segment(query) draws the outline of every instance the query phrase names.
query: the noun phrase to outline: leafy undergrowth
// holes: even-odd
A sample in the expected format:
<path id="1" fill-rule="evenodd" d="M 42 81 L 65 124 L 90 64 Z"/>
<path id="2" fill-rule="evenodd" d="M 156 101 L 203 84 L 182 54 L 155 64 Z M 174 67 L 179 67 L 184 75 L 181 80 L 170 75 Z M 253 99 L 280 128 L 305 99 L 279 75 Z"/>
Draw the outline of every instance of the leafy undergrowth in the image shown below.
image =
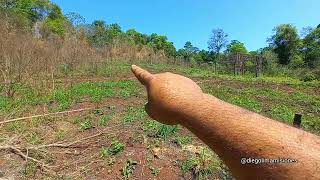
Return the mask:
<path id="1" fill-rule="evenodd" d="M 146 94 L 143 86 L 138 83 L 132 76 L 128 64 L 115 63 L 106 67 L 100 67 L 93 77 L 95 81 L 80 79 L 70 84 L 61 77 L 56 80 L 57 84 L 55 89 L 38 87 L 33 85 L 20 85 L 16 87 L 16 98 L 10 98 L 0 95 L 0 117 L 12 118 L 60 111 L 92 108 L 88 110 L 55 116 L 48 116 L 13 122 L 0 126 L 0 145 L 6 145 L 13 146 L 25 154 L 37 160 L 25 159 L 15 153 L 17 150 L 8 148 L 0 151 L 0 178 L 33 179 L 175 179 L 185 178 L 190 179 L 231 179 L 232 175 L 218 157 L 196 137 L 183 127 L 164 125 L 150 119 L 144 111 L 144 105 L 146 101 Z M 203 69 L 179 66 L 163 65 L 145 65 L 153 72 L 158 72 L 164 69 L 189 76 L 197 82 L 205 92 L 216 96 L 226 101 L 289 124 L 292 124 L 294 113 L 303 113 L 302 128 L 315 133 L 320 133 L 320 104 L 319 87 L 317 82 L 305 83 L 294 79 L 238 77 L 222 75 L 215 75 L 209 68 Z"/>

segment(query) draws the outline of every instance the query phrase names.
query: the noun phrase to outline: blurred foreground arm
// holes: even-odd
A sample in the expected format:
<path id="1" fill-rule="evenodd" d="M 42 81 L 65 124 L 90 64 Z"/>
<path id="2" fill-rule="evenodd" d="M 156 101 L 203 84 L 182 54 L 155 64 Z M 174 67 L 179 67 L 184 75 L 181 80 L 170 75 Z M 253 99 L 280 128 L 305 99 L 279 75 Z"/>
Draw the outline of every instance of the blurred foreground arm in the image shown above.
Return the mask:
<path id="1" fill-rule="evenodd" d="M 163 123 L 168 124 L 180 124 L 186 127 L 207 144 L 211 149 L 215 151 L 231 170 L 234 176 L 238 179 L 320 179 L 320 137 L 262 116 L 239 107 L 225 102 L 218 99 L 213 96 L 203 93 L 200 87 L 190 79 L 182 76 L 170 73 L 155 74 L 153 75 L 137 66 L 133 65 L 132 70 L 139 81 L 146 86 L 148 94 L 148 102 L 146 106 L 146 110 L 150 117 Z M 256 164 L 248 163 L 244 164 L 240 162 L 242 158 L 268 158 L 272 159 L 283 158 L 289 158 L 299 161 L 295 163 L 262 163 Z"/>

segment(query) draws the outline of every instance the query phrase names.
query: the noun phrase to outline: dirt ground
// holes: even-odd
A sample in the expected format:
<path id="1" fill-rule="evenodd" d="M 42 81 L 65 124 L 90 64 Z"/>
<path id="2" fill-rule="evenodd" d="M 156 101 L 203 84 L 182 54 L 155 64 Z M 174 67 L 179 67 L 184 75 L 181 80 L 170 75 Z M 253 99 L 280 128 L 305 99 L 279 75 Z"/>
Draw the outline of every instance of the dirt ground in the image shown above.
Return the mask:
<path id="1" fill-rule="evenodd" d="M 143 112 L 143 106 L 146 101 L 146 93 L 142 85 L 136 87 L 138 94 L 125 97 L 114 96 L 105 98 L 100 102 L 93 102 L 88 98 L 84 97 L 72 104 L 66 111 L 90 108 L 90 110 L 68 113 L 60 115 L 54 115 L 38 118 L 27 119 L 11 123 L 0 125 L 2 141 L 0 141 L 0 178 L 5 179 L 147 179 L 232 179 L 231 174 L 216 155 L 203 143 L 186 129 L 180 126 L 173 132 L 168 132 L 168 127 L 152 124 L 152 120 Z M 204 84 L 214 86 L 228 86 L 238 90 L 245 87 L 266 88 L 276 89 L 290 93 L 298 89 L 289 85 L 257 82 L 249 83 L 217 78 L 193 78 L 199 85 Z M 56 101 L 50 103 L 31 106 L 21 116 L 50 113 L 50 108 L 56 106 Z M 111 78 L 97 78 L 79 78 L 75 81 L 68 79 L 73 83 L 107 81 Z M 113 154 L 106 153 L 111 147 L 114 141 L 121 142 L 115 145 L 125 145 L 122 149 Z M 304 92 L 314 94 L 319 93 L 319 88 L 309 88 Z M 136 80 L 129 74 L 120 78 L 124 80 Z M 109 117 L 108 122 L 101 126 L 100 121 L 105 117 Z M 179 143 L 177 139 L 190 138 L 191 140 Z M 127 122 L 123 119 L 135 117 Z M 158 134 L 164 133 L 167 137 L 162 137 Z M 90 124 L 85 124 L 87 119 L 90 119 Z M 261 97 L 259 100 L 264 101 Z"/>

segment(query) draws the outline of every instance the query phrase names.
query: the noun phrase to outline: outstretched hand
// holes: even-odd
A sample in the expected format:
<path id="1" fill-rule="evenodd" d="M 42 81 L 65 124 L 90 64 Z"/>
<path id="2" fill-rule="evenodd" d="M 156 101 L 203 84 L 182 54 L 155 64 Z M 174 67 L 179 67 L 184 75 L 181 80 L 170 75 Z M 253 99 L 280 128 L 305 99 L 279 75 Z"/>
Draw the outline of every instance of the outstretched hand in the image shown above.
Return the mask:
<path id="1" fill-rule="evenodd" d="M 139 81 L 146 87 L 148 95 L 148 102 L 146 105 L 146 111 L 150 117 L 162 123 L 171 125 L 175 124 L 179 124 L 183 121 L 184 117 L 184 113 L 187 108 L 196 101 L 200 101 L 203 97 L 203 93 L 201 89 L 195 82 L 188 78 L 176 74 L 170 73 L 152 74 L 145 70 L 135 65 L 132 65 L 132 71 Z"/>

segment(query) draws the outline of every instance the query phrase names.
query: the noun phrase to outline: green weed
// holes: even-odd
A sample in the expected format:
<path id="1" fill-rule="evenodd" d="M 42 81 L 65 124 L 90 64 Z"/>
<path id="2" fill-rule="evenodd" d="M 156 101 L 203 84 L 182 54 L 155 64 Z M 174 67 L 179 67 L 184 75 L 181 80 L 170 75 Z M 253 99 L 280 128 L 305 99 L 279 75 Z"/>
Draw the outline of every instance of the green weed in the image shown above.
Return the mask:
<path id="1" fill-rule="evenodd" d="M 135 167 L 137 164 L 137 162 L 129 159 L 125 164 L 122 170 L 122 174 L 124 179 L 127 180 L 128 180 L 130 176 L 133 172 L 135 168 Z"/>
<path id="2" fill-rule="evenodd" d="M 70 91 L 60 90 L 56 90 L 53 94 L 53 100 L 55 100 L 59 104 L 57 109 L 55 110 L 58 111 L 63 110 L 70 107 L 72 103 L 72 93 L 71 95 Z"/>
<path id="3" fill-rule="evenodd" d="M 251 88 L 245 88 L 241 90 L 241 93 L 243 93 L 247 95 L 263 96 L 271 98 L 280 98 L 288 96 L 288 93 L 283 92 L 279 90 L 276 90 L 268 88 L 255 88 L 249 87 Z"/>
<path id="4" fill-rule="evenodd" d="M 190 143 L 192 140 L 193 139 L 192 136 L 187 135 L 185 136 L 177 136 L 175 137 L 175 141 L 174 141 L 177 145 L 182 146 L 184 144 Z"/>
<path id="5" fill-rule="evenodd" d="M 185 160 L 180 164 L 180 167 L 183 173 L 185 173 L 190 172 L 193 168 L 195 171 L 195 178 L 198 179 L 202 179 L 208 176 L 209 175 L 213 174 L 220 169 L 220 162 L 216 156 L 213 156 L 212 152 L 209 150 L 210 149 L 204 148 L 198 156 L 192 157 Z"/>
<path id="6" fill-rule="evenodd" d="M 100 126 L 106 126 L 109 121 L 111 120 L 111 116 L 110 115 L 107 115 L 103 116 L 99 119 L 98 124 Z"/>
<path id="7" fill-rule="evenodd" d="M 149 169 L 150 169 L 152 174 L 155 176 L 157 176 L 160 172 L 161 169 L 157 167 L 154 167 L 150 166 Z"/>
<path id="8" fill-rule="evenodd" d="M 156 121 L 152 120 L 148 120 L 144 121 L 143 127 L 142 127 L 144 131 L 153 136 L 160 137 L 158 138 L 166 139 L 170 136 L 174 134 L 178 131 L 178 126 L 176 125 L 168 125 L 162 124 Z"/>
<path id="9" fill-rule="evenodd" d="M 259 102 L 251 98 L 243 96 L 234 96 L 236 97 L 232 97 L 230 101 L 231 101 L 231 103 L 247 108 L 250 110 L 252 110 L 256 112 L 261 112 L 262 110 L 261 106 Z"/>
<path id="10" fill-rule="evenodd" d="M 145 120 L 142 127 L 144 131 L 149 133 L 150 132 L 157 129 L 157 128 L 162 124 L 158 122 L 153 120 L 148 119 L 146 120 Z"/>
<path id="11" fill-rule="evenodd" d="M 30 177 L 34 176 L 37 170 L 37 166 L 36 163 L 32 162 L 33 161 L 28 161 L 25 165 L 23 170 L 23 174 L 28 177 Z"/>
<path id="12" fill-rule="evenodd" d="M 0 134 L 0 143 L 5 142 L 8 138 L 8 136 L 3 134 Z"/>
<path id="13" fill-rule="evenodd" d="M 126 111 L 124 117 L 123 115 L 122 121 L 125 123 L 132 122 L 138 120 L 144 119 L 146 117 L 146 113 L 143 107 L 128 107 Z"/>
<path id="14" fill-rule="evenodd" d="M 81 129 L 84 130 L 90 129 L 93 128 L 93 124 L 91 120 L 92 119 L 87 118 L 84 122 L 80 123 Z"/>
<path id="15" fill-rule="evenodd" d="M 307 113 L 307 114 L 302 117 L 302 127 L 303 127 L 313 132 L 318 134 L 319 136 L 320 134 L 320 117 L 316 117 L 312 114 Z"/>
<path id="16" fill-rule="evenodd" d="M 198 162 L 196 158 L 191 158 L 187 159 L 183 161 L 182 162 L 180 166 L 181 169 L 183 173 L 187 173 L 187 172 L 191 171 L 191 169 L 197 166 Z"/>
<path id="17" fill-rule="evenodd" d="M 125 146 L 125 145 L 118 140 L 114 139 L 111 144 L 108 148 L 104 148 L 102 151 L 102 156 L 104 157 L 108 155 L 115 155 L 124 150 Z"/>
<path id="18" fill-rule="evenodd" d="M 295 110 L 295 109 L 285 105 L 276 105 L 271 108 L 271 112 L 270 112 L 273 118 L 284 121 L 285 122 L 289 122 L 290 124 L 293 120 L 294 115 L 296 111 Z"/>
<path id="19" fill-rule="evenodd" d="M 74 124 L 80 124 L 82 121 L 80 117 L 78 116 L 74 118 L 70 121 Z"/>
<path id="20" fill-rule="evenodd" d="M 59 129 L 56 133 L 55 135 L 58 140 L 62 140 L 66 137 L 67 133 L 65 130 L 61 129 Z"/>
<path id="21" fill-rule="evenodd" d="M 8 98 L 4 96 L 1 96 L 0 94 L 0 111 L 2 111 L 8 108 L 9 104 L 9 98 Z"/>
<path id="22" fill-rule="evenodd" d="M 95 109 L 91 111 L 93 112 L 92 113 L 96 115 L 103 115 L 104 114 L 104 110 L 102 109 Z"/>
<path id="23" fill-rule="evenodd" d="M 105 157 L 109 156 L 108 149 L 109 148 L 103 147 L 100 149 L 99 155 L 100 153 L 100 157 Z"/>
<path id="24" fill-rule="evenodd" d="M 136 82 L 131 80 L 119 80 L 117 81 L 95 82 L 85 82 L 74 85 L 70 88 L 64 89 L 59 89 L 53 92 L 53 94 L 48 98 L 57 102 L 58 102 L 58 107 L 54 110 L 60 111 L 69 108 L 72 104 L 80 99 L 85 96 L 89 96 L 92 102 L 101 102 L 104 98 L 109 97 L 113 97 L 117 95 L 123 97 L 127 97 L 137 95 Z M 117 90 L 118 87 L 121 90 Z"/>
<path id="25" fill-rule="evenodd" d="M 26 128 L 25 124 L 19 121 L 15 121 L 17 122 L 12 122 L 7 124 L 6 123 L 4 127 L 7 131 L 12 132 L 12 131 L 15 132 L 21 132 L 25 130 L 26 130 Z"/>
<path id="26" fill-rule="evenodd" d="M 166 125 L 162 124 L 158 127 L 156 135 L 161 138 L 166 139 L 171 135 L 176 133 L 178 128 L 178 126 L 176 125 Z"/>
<path id="27" fill-rule="evenodd" d="M 42 139 L 40 134 L 36 132 L 33 132 L 29 133 L 26 137 L 27 142 L 28 142 L 34 145 L 39 144 L 42 142 Z"/>

